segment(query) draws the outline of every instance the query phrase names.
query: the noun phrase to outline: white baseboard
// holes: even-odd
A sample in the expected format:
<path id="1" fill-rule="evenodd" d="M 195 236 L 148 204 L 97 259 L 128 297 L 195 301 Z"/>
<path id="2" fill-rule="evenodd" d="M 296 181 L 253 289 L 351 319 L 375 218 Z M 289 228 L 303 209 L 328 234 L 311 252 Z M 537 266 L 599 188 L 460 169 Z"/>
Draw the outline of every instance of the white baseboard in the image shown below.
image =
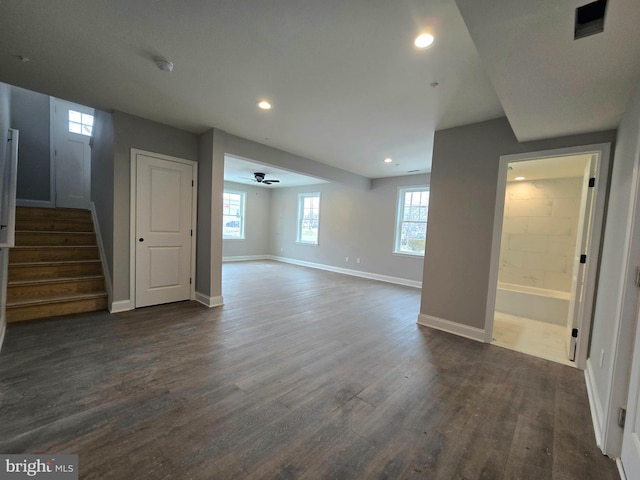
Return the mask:
<path id="1" fill-rule="evenodd" d="M 596 385 L 591 359 L 587 359 L 586 367 L 584 373 L 593 426 L 597 445 L 602 450 L 603 448 L 603 428 L 605 416 L 598 396 L 597 383 Z"/>
<path id="2" fill-rule="evenodd" d="M 627 480 L 627 477 L 620 457 L 616 458 L 616 463 L 620 477 L 620 480 Z"/>
<path id="3" fill-rule="evenodd" d="M 419 325 L 428 327 L 443 331 L 467 338 L 485 343 L 485 333 L 484 329 L 469 326 L 443 319 L 425 314 L 419 314 L 417 323 Z"/>
<path id="4" fill-rule="evenodd" d="M 112 301 L 109 309 L 110 313 L 119 313 L 132 310 L 134 309 L 132 300 L 124 300 L 120 301 Z"/>
<path id="5" fill-rule="evenodd" d="M 272 259 L 271 256 L 267 255 L 249 255 L 247 256 L 232 256 L 224 257 L 222 258 L 222 262 L 227 262 L 246 261 L 267 260 Z"/>
<path id="6" fill-rule="evenodd" d="M 101 260 L 102 268 L 105 279 L 105 284 L 108 296 L 108 301 L 111 305 L 112 293 L 112 285 L 110 275 L 107 266 L 106 258 L 100 229 L 98 220 L 97 213 L 94 202 L 90 202 L 90 209 L 93 222 L 99 250 L 99 255 Z"/>
<path id="7" fill-rule="evenodd" d="M 210 308 L 218 306 L 222 306 L 224 304 L 222 296 L 210 297 L 206 295 L 196 291 L 195 294 L 195 301 L 196 301 Z"/>
<path id="8" fill-rule="evenodd" d="M 56 208 L 52 201 L 45 201 L 25 199 L 16 199 L 16 206 L 34 207 L 51 208 Z"/>
<path id="9" fill-rule="evenodd" d="M 332 265 L 320 264 L 283 257 L 275 256 L 268 256 L 269 259 L 286 263 L 313 268 L 364 278 L 374 280 L 417 288 L 422 288 L 422 282 L 379 274 L 331 266 Z"/>

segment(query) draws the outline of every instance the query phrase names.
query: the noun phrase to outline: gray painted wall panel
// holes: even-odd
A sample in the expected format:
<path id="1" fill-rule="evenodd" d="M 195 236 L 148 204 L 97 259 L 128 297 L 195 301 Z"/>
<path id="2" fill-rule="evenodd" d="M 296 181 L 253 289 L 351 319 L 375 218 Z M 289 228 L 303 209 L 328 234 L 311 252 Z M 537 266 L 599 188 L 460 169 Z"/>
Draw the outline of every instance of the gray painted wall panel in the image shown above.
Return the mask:
<path id="1" fill-rule="evenodd" d="M 17 187 L 17 198 L 50 202 L 50 97 L 42 94 L 16 87 L 11 87 L 11 127 L 20 130 L 20 142 Z"/>
<path id="2" fill-rule="evenodd" d="M 622 431 L 615 422 L 618 407 L 626 404 L 637 311 L 637 288 L 635 284 L 635 267 L 640 264 L 640 214 L 635 203 L 640 175 L 640 86 L 639 84 L 619 127 L 611 177 L 611 184 L 599 275 L 600 294 L 596 297 L 590 354 L 590 365 L 595 385 L 595 393 L 601 406 L 612 413 L 609 424 L 600 426 L 610 428 L 606 453 L 615 457 L 621 453 Z M 603 364 L 599 365 L 600 353 L 604 351 Z M 617 347 L 618 365 L 614 355 Z M 635 217 L 635 225 L 629 221 Z"/>
<path id="3" fill-rule="evenodd" d="M 91 142 L 91 198 L 95 206 L 103 244 L 109 278 L 113 279 L 113 260 L 114 256 L 113 247 L 114 211 L 114 131 L 111 113 L 95 110 L 93 135 Z"/>
<path id="4" fill-rule="evenodd" d="M 169 126 L 120 112 L 116 110 L 113 114 L 114 142 L 114 204 L 113 211 L 114 219 L 113 238 L 113 301 L 129 300 L 129 249 L 130 234 L 129 230 L 130 212 L 130 150 L 134 148 L 177 157 L 189 160 L 198 161 L 198 136 Z"/>
<path id="5" fill-rule="evenodd" d="M 424 258 L 393 254 L 398 188 L 402 186 L 428 185 L 429 175 L 414 175 L 373 180 L 371 190 L 354 189 L 337 184 L 324 184 L 294 188 L 277 189 L 272 191 L 271 212 L 271 254 L 292 259 L 416 281 L 421 281 Z M 321 192 L 319 238 L 319 246 L 311 246 L 296 243 L 298 193 Z M 361 264 L 356 263 L 357 258 L 361 258 Z M 344 261 L 348 255 L 349 261 Z"/>
<path id="6" fill-rule="evenodd" d="M 495 120 L 439 131 L 435 134 L 431 183 L 431 191 L 429 215 L 429 233 L 427 237 L 423 282 L 421 313 L 469 326 L 484 329 L 485 320 L 493 225 L 498 173 L 499 157 L 504 155 L 615 141 L 615 131 L 602 132 L 524 143 L 518 143 L 505 117 Z"/>

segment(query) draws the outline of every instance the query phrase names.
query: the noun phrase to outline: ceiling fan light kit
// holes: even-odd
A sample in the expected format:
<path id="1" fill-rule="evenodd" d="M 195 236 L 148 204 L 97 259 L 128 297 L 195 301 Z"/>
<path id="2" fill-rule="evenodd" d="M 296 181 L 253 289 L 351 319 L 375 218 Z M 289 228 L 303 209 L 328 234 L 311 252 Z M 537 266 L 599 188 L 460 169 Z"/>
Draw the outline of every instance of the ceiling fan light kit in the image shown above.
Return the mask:
<path id="1" fill-rule="evenodd" d="M 258 183 L 262 183 L 266 185 L 269 185 L 273 183 L 279 183 L 280 181 L 276 179 L 267 179 L 265 178 L 266 174 L 264 173 L 258 172 L 254 172 L 254 177 L 256 182 Z"/>

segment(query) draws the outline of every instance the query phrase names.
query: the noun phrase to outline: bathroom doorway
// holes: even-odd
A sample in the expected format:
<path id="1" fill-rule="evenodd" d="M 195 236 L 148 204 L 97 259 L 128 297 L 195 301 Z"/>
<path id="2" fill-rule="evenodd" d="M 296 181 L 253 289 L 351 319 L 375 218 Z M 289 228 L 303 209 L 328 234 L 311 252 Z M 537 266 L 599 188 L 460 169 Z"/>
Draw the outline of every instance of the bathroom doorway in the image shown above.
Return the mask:
<path id="1" fill-rule="evenodd" d="M 608 153 L 608 144 L 567 150 L 501 157 L 492 254 L 491 286 L 487 311 L 487 341 L 500 346 L 557 362 L 582 368 L 586 359 L 598 257 L 606 180 Z"/>

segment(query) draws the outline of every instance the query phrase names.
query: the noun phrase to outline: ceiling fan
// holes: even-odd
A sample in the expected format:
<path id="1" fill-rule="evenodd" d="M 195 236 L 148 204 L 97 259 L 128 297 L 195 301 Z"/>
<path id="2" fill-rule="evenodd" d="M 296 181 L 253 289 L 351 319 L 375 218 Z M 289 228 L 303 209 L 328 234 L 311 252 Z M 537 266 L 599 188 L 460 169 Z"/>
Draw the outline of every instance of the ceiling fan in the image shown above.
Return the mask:
<path id="1" fill-rule="evenodd" d="M 265 179 L 265 173 L 257 172 L 255 172 L 254 174 L 255 180 L 255 182 L 260 183 L 262 183 L 266 185 L 269 185 L 273 183 L 279 183 L 280 181 L 276 179 Z"/>

